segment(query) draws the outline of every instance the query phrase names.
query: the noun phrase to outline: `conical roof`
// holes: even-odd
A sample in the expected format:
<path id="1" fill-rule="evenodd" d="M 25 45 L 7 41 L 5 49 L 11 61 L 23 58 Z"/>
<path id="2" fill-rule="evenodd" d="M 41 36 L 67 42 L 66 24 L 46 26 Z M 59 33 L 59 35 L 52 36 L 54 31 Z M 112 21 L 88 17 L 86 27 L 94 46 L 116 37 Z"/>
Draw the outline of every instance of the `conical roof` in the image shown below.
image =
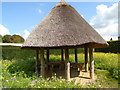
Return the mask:
<path id="1" fill-rule="evenodd" d="M 92 44 L 94 48 L 103 47 L 104 47 L 108 45 L 106 41 L 90 26 L 76 10 L 70 5 L 63 1 L 59 3 L 54 7 L 53 7 L 49 14 L 40 22 L 30 34 L 24 43 L 22 47 L 23 48 L 29 48 L 42 47 L 46 48 L 59 47 L 66 47 L 83 46 L 88 44 Z"/>

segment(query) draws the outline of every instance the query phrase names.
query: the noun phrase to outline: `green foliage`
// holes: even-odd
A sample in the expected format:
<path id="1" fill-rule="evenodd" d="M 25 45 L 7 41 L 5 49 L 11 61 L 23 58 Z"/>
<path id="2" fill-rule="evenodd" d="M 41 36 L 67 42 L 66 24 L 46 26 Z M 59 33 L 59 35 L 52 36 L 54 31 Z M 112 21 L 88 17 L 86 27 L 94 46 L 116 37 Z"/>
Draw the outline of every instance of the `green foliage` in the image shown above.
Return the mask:
<path id="1" fill-rule="evenodd" d="M 11 43 L 11 35 L 6 35 L 2 37 L 3 43 Z"/>
<path id="2" fill-rule="evenodd" d="M 12 74 L 16 73 L 20 73 L 20 72 L 24 71 L 24 73 L 28 76 L 32 76 L 34 74 L 35 70 L 35 60 L 36 59 L 32 58 L 30 59 L 19 61 L 14 62 L 10 65 L 9 66 L 7 70 Z M 29 63 L 28 64 L 28 62 L 29 62 Z M 29 67 L 30 67 L 30 68 L 29 69 Z"/>
<path id="3" fill-rule="evenodd" d="M 61 55 L 61 49 L 50 49 L 50 54 L 55 55 Z M 83 53 L 84 51 L 84 49 L 80 48 L 78 48 L 77 51 L 79 53 Z M 69 53 L 72 54 L 74 54 L 74 49 L 69 49 Z"/>
<path id="4" fill-rule="evenodd" d="M 24 38 L 19 35 L 15 35 L 11 36 L 11 42 L 14 43 L 23 43 L 24 42 Z"/>
<path id="5" fill-rule="evenodd" d="M 2 35 L 0 35 L 0 44 L 2 41 Z"/>
<path id="6" fill-rule="evenodd" d="M 21 48 L 16 46 L 2 46 L 2 56 L 3 60 L 7 60 L 5 59 L 10 60 L 24 60 L 35 57 L 36 53 L 35 50 L 21 50 Z"/>
<path id="7" fill-rule="evenodd" d="M 3 44 L 4 43 L 23 43 L 24 42 L 24 38 L 19 35 L 11 35 L 13 36 L 9 35 L 6 35 L 2 37 Z"/>
<path id="8" fill-rule="evenodd" d="M 34 88 L 81 88 L 81 86 L 76 84 L 72 81 L 66 81 L 66 80 L 61 78 L 57 78 L 55 74 L 54 76 L 51 77 L 53 78 L 49 78 L 43 79 L 41 75 L 36 81 L 35 81 L 31 83 L 29 87 Z"/>
<path id="9" fill-rule="evenodd" d="M 95 82 L 97 84 L 94 84 L 94 86 L 98 86 L 98 88 L 113 88 L 118 87 L 118 80 L 117 80 L 113 78 L 111 78 L 110 72 L 106 70 L 104 70 L 96 69 L 95 72 L 98 78 L 97 78 Z"/>
<path id="10" fill-rule="evenodd" d="M 28 50 L 22 49 L 21 51 L 21 48 L 17 46 L 2 46 L 2 56 L 3 60 L 7 59 L 8 60 L 19 60 L 17 59 L 22 60 L 24 60 L 30 58 L 32 58 L 36 56 L 36 54 L 35 50 Z M 60 60 L 62 60 L 59 58 L 62 58 L 58 55 L 61 55 L 61 50 L 59 49 L 55 49 L 57 50 L 50 49 L 50 57 L 51 55 L 55 55 L 55 57 L 53 58 L 57 58 L 53 60 L 57 60 L 55 61 Z M 70 50 L 70 54 L 74 54 L 74 49 L 70 49 L 69 52 Z M 82 53 L 83 51 L 83 49 L 78 49 L 78 53 Z M 56 57 L 57 54 L 58 57 Z M 46 55 L 46 50 L 45 53 Z"/>
<path id="11" fill-rule="evenodd" d="M 109 71 L 111 76 L 114 78 L 118 79 L 118 69 L 119 71 L 118 66 L 118 55 L 117 54 L 107 53 L 94 53 L 95 67 L 97 69 L 108 70 Z"/>
<path id="12" fill-rule="evenodd" d="M 55 77 L 57 76 L 55 75 L 51 78 L 47 78 L 45 79 L 40 76 L 38 77 L 33 71 L 32 74 L 33 72 L 32 76 L 28 76 L 25 71 L 28 71 L 31 69 L 28 69 L 29 65 L 31 65 L 26 63 L 31 62 L 34 60 L 29 60 L 25 62 L 26 61 L 19 61 L 17 64 L 17 61 L 12 61 L 12 62 L 8 60 L 1 60 L 0 62 L 2 62 L 2 77 L 1 75 L 2 80 L 2 84 L 3 88 L 81 88 L 81 86 L 77 84 L 73 84 L 75 83 L 73 81 L 69 81 L 71 82 L 65 80 L 65 79 Z M 26 65 L 27 66 L 23 66 L 25 67 L 22 69 L 18 67 L 17 69 L 15 68 L 18 64 L 20 66 Z M 13 67 L 13 72 L 14 70 L 16 71 L 17 71 L 17 72 L 11 73 L 10 74 L 11 69 L 12 71 L 11 66 Z M 16 70 L 21 69 L 22 70 L 20 70 L 18 71 Z M 31 68 L 33 68 L 32 66 Z M 24 71 L 22 71 L 23 69 Z"/>
<path id="13" fill-rule="evenodd" d="M 95 51 L 98 52 L 103 52 L 108 53 L 106 52 L 116 53 L 120 53 L 120 40 L 115 40 L 117 41 L 108 41 L 109 47 L 103 48 L 96 48 Z"/>
<path id="14" fill-rule="evenodd" d="M 74 83 L 73 81 L 69 82 L 68 82 L 61 78 L 62 79 L 55 77 L 57 76 L 53 76 L 52 79 L 49 78 L 45 79 L 41 78 L 43 77 L 38 77 L 35 73 L 35 54 L 36 54 L 34 50 L 21 50 L 20 47 L 4 46 L 3 47 L 3 53 L 4 59 L 10 59 L 8 60 L 2 60 L 2 81 L 3 87 L 14 88 L 56 88 L 54 87 L 59 88 L 81 88 L 80 83 L 79 85 L 75 84 Z M 86 88 L 94 88 L 115 87 L 117 86 L 116 82 L 118 81 L 118 56 L 117 54 L 109 53 L 94 53 L 95 67 L 95 73 L 97 74 L 98 78 L 96 82 L 94 83 L 90 83 L 86 84 Z M 59 50 L 55 52 L 55 50 L 51 50 L 50 61 L 61 61 L 60 50 Z M 83 53 L 79 53 L 78 56 L 78 61 L 84 63 L 84 55 Z M 73 49 L 73 54 L 71 50 L 70 51 L 70 61 L 73 62 L 74 62 L 74 51 Z M 114 86 L 111 85 L 113 84 Z M 81 49 L 80 51 L 82 51 Z M 46 52 L 45 53 L 46 55 Z"/>

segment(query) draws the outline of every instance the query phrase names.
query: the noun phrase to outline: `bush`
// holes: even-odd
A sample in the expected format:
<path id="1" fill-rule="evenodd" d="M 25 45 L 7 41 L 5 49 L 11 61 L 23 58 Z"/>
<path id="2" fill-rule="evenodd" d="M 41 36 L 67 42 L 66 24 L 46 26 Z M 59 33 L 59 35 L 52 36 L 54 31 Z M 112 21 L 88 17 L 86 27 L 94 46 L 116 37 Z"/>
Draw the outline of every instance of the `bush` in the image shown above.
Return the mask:
<path id="1" fill-rule="evenodd" d="M 55 76 L 57 75 L 52 76 L 51 80 L 50 78 L 47 78 L 45 79 L 40 76 L 39 78 L 32 70 L 33 70 L 34 65 L 31 63 L 34 63 L 34 60 L 18 61 L 17 61 L 1 60 L 0 62 L 2 62 L 2 77 L 1 75 L 2 81 L 2 87 L 5 88 L 81 88 L 81 86 L 77 84 L 75 84 L 72 80 L 71 82 L 67 81 L 66 80 L 61 78 L 62 77 L 58 78 Z M 26 71 L 29 72 L 31 71 L 32 74 L 33 72 L 32 76 L 28 76 L 28 74 L 26 74 Z M 18 64 L 18 68 L 17 66 Z M 11 72 L 13 73 L 10 73 Z"/>
<path id="2" fill-rule="evenodd" d="M 36 51 L 34 50 L 29 50 L 21 49 L 21 47 L 17 46 L 2 46 L 2 56 L 3 60 L 7 60 L 5 59 L 10 60 L 24 60 L 35 57 L 36 55 Z M 50 55 L 61 55 L 61 49 L 50 49 Z M 74 54 L 74 49 L 70 49 L 69 52 L 70 50 L 70 54 Z M 78 53 L 82 53 L 83 51 L 83 49 L 78 49 Z M 45 53 L 46 55 L 46 50 Z"/>
<path id="3" fill-rule="evenodd" d="M 118 79 L 118 69 L 119 71 L 118 66 L 118 55 L 117 54 L 107 53 L 101 53 L 97 54 L 99 53 L 94 53 L 95 67 L 96 69 L 107 70 L 110 72 L 110 76 L 112 76 L 114 78 Z"/>
<path id="4" fill-rule="evenodd" d="M 21 50 L 21 48 L 17 46 L 2 46 L 2 59 L 4 60 L 8 59 L 6 60 L 24 60 L 35 57 L 36 55 L 36 54 L 35 50 Z"/>
<path id="5" fill-rule="evenodd" d="M 22 72 L 23 70 L 24 72 L 27 76 L 32 76 L 35 72 L 35 58 L 32 58 L 30 59 L 19 61 L 14 62 L 10 65 L 9 66 L 7 69 L 11 74 L 18 73 Z M 28 64 L 28 62 L 29 62 L 29 63 Z"/>
<path id="6" fill-rule="evenodd" d="M 120 40 L 116 40 L 118 41 L 108 41 L 109 47 L 103 48 L 97 48 L 96 47 L 95 52 L 101 52 L 110 53 L 108 52 L 113 53 L 120 53 Z"/>

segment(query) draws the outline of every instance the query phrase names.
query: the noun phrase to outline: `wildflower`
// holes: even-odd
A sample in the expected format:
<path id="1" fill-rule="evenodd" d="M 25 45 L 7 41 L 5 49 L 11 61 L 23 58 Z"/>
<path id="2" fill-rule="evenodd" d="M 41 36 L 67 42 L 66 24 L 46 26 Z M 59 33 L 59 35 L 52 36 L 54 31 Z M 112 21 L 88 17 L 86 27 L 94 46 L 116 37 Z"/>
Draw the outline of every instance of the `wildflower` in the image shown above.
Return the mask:
<path id="1" fill-rule="evenodd" d="M 45 80 L 41 81 L 44 82 L 44 81 Z"/>
<path id="2" fill-rule="evenodd" d="M 40 80 L 40 78 L 36 79 L 39 80 Z"/>
<path id="3" fill-rule="evenodd" d="M 62 79 L 61 75 L 60 78 L 61 79 Z"/>
<path id="4" fill-rule="evenodd" d="M 101 87 L 101 85 L 98 86 Z"/>
<path id="5" fill-rule="evenodd" d="M 49 80 L 49 78 L 46 79 Z"/>
<path id="6" fill-rule="evenodd" d="M 39 85 L 38 88 L 41 88 Z"/>
<path id="7" fill-rule="evenodd" d="M 29 84 L 32 86 L 34 86 L 34 84 Z"/>
<path id="8" fill-rule="evenodd" d="M 5 81 L 8 82 L 8 80 Z"/>
<path id="9" fill-rule="evenodd" d="M 12 78 L 12 80 L 15 80 L 15 78 Z"/>

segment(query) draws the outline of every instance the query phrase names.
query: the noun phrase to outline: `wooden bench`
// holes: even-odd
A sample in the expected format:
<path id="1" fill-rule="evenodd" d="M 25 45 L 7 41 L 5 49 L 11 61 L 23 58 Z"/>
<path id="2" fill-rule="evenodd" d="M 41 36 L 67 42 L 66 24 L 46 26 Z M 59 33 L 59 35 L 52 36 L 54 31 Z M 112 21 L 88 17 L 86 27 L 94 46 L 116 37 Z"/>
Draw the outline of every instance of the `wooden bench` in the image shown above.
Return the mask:
<path id="1" fill-rule="evenodd" d="M 53 71 L 53 69 L 55 66 L 59 67 L 60 71 L 63 67 L 64 69 L 65 62 L 49 62 L 48 65 L 49 68 L 50 66 L 50 70 Z"/>
<path id="2" fill-rule="evenodd" d="M 48 66 L 50 69 L 52 73 L 55 66 L 56 67 L 57 67 L 61 70 L 65 68 L 65 62 L 50 62 L 49 61 Z M 70 62 L 70 67 L 73 68 L 77 68 L 77 70 L 80 74 L 80 71 L 82 71 L 84 63 L 80 63 Z"/>
<path id="3" fill-rule="evenodd" d="M 79 63 L 71 62 L 70 64 L 71 68 L 77 68 L 77 70 L 80 76 L 80 71 L 82 71 L 84 63 Z"/>

